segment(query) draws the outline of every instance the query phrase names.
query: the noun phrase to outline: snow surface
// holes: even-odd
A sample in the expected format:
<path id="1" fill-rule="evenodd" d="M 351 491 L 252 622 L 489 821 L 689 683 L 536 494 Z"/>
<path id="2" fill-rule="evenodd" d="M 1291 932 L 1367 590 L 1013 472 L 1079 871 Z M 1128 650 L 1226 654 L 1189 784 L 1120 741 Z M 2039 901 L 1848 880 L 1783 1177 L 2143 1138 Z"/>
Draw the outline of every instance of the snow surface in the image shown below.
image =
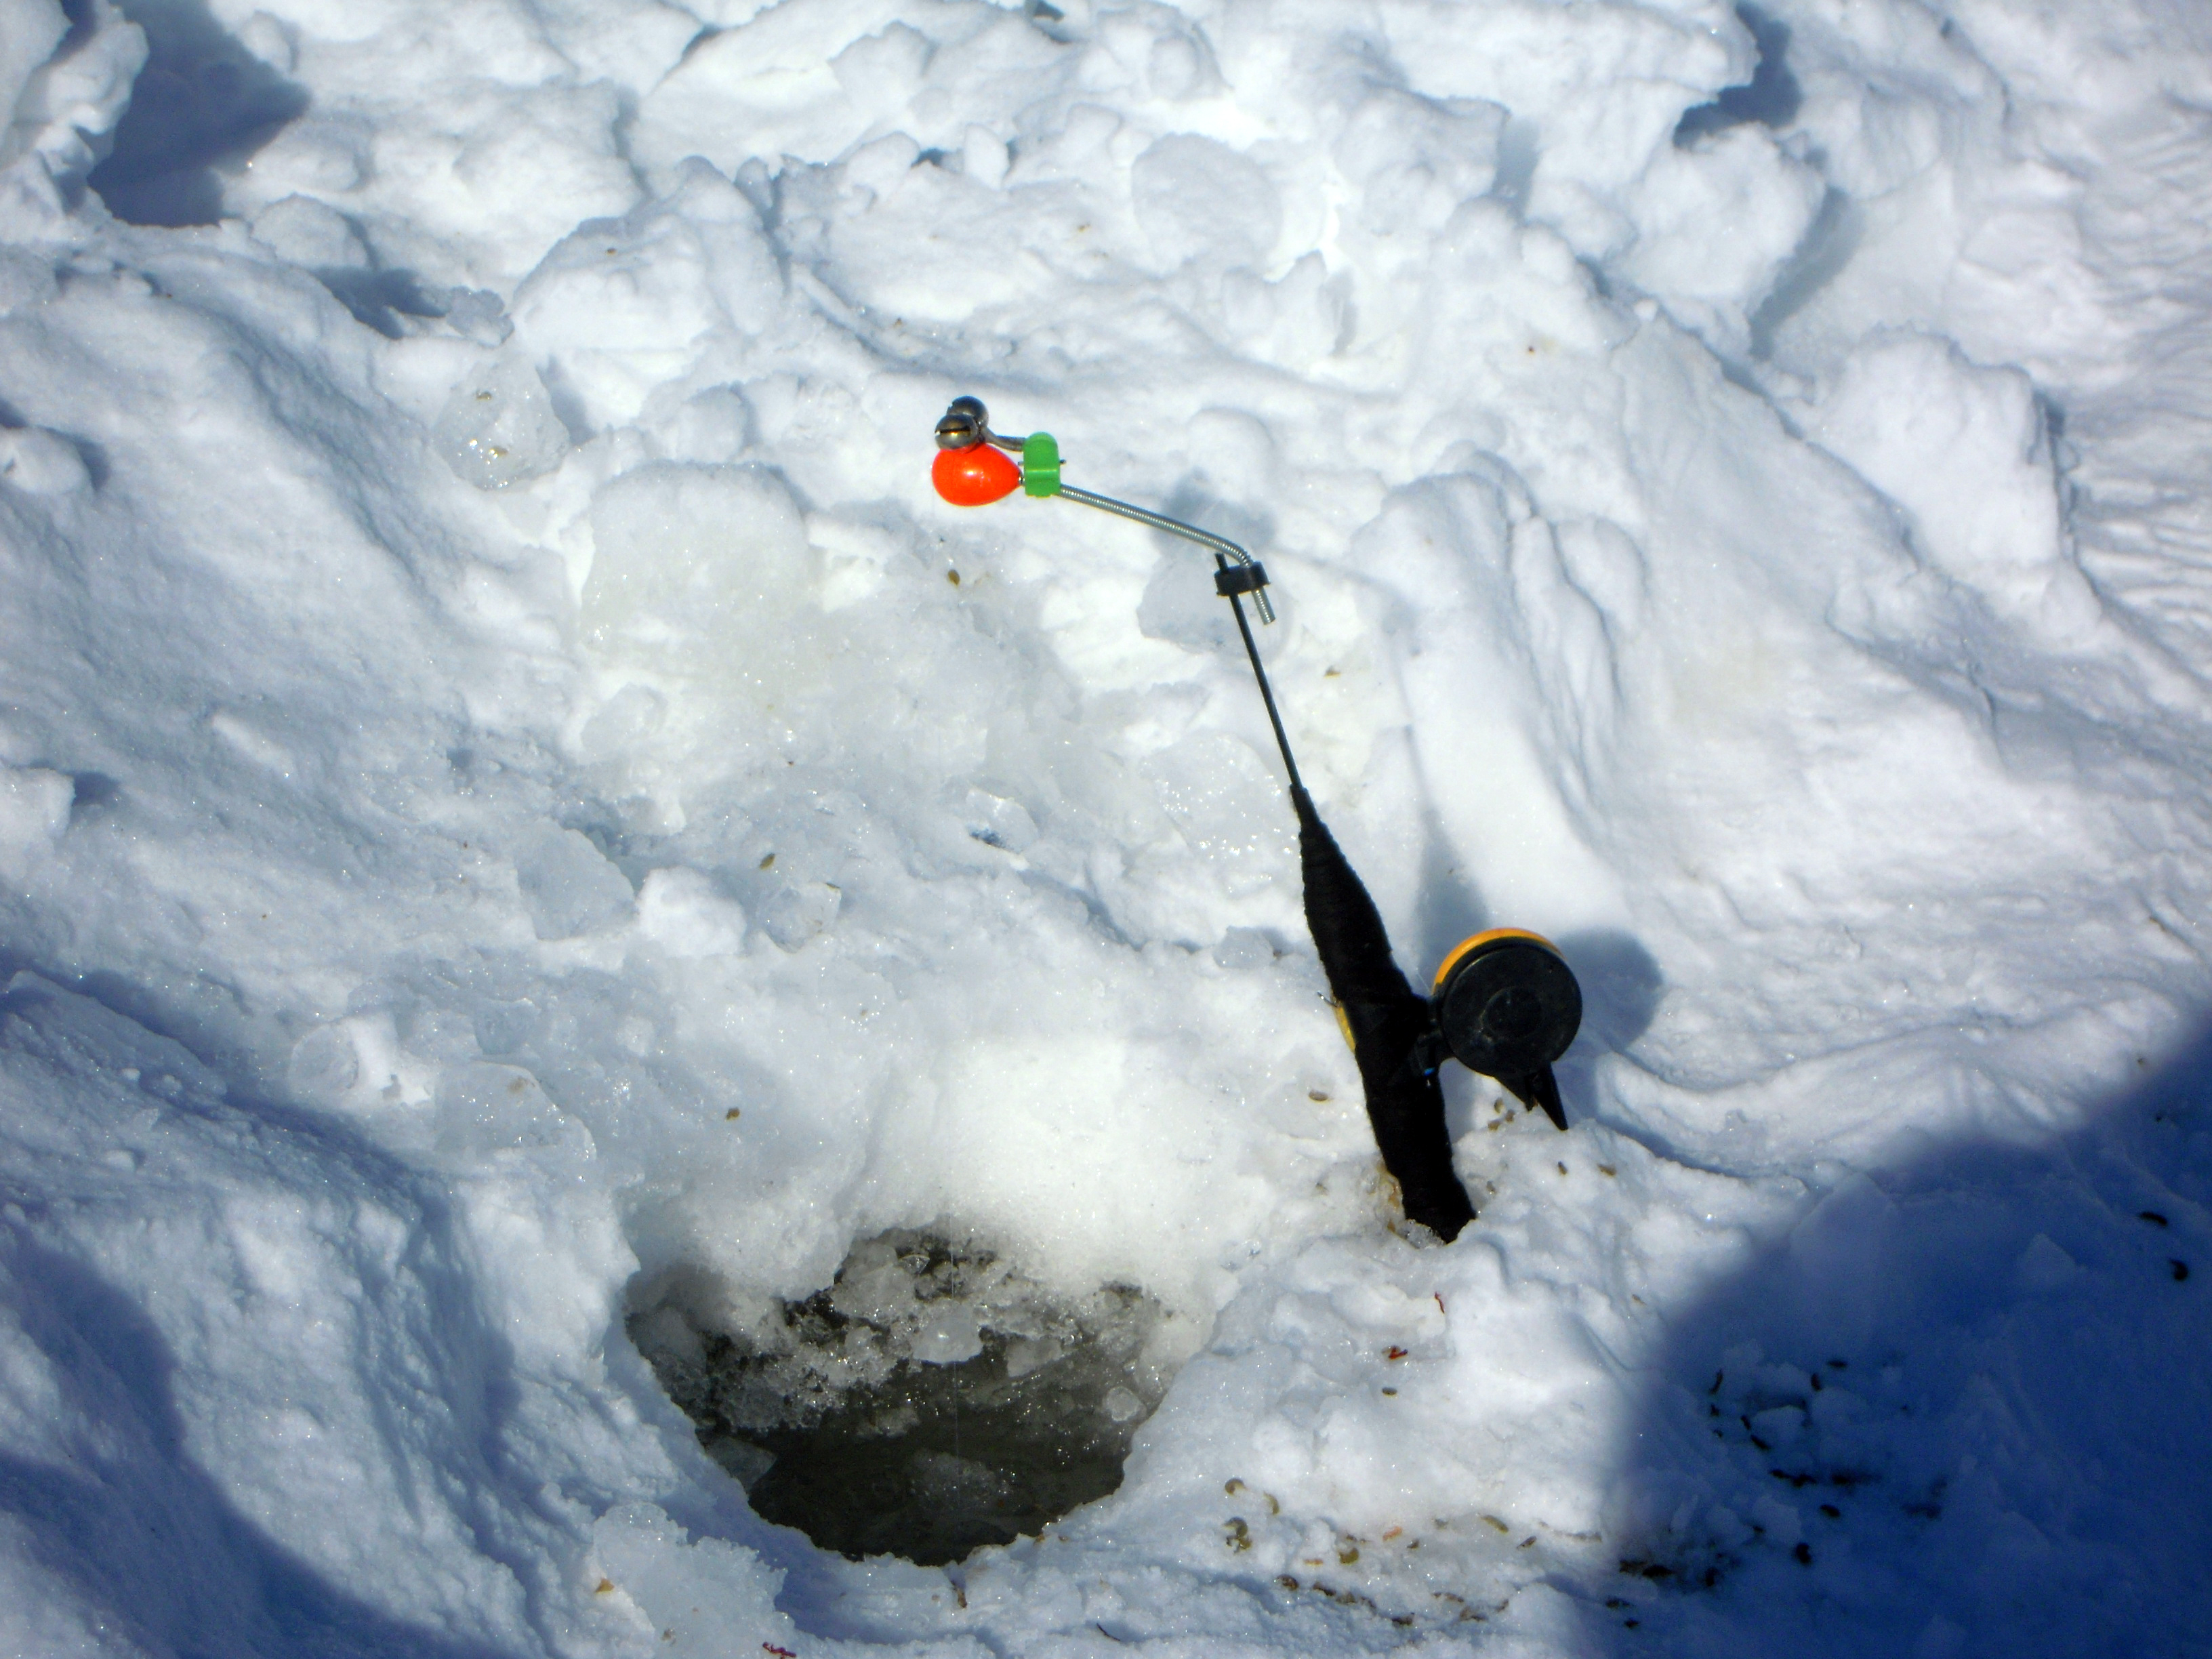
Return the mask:
<path id="1" fill-rule="evenodd" d="M 2212 15 L 2194 1 L 1277 0 L 1003 8 L 975 0 L 6 0 L 0 16 L 0 1649 L 27 1654 L 2199 1654 L 2212 1576 L 2207 770 L 2212 761 Z M 951 1571 L 830 1557 L 751 1516 L 624 1333 L 629 1310 L 736 1322 L 824 1285 L 856 1239 L 927 1224 L 972 1232 L 1066 1295 L 1139 1284 L 1195 1333 L 1116 1496 Z M 1288 816 L 1256 699 L 1194 553 L 1058 501 L 955 512 L 927 489 L 930 424 L 971 391 L 1007 429 L 1056 432 L 1073 482 L 1199 518 L 1266 558 L 1284 617 L 1265 642 L 1307 776 L 1419 979 L 1465 931 L 1496 921 L 1556 937 L 1589 994 L 1563 1138 L 1458 1084 L 1459 1162 L 1484 1213 L 1449 1249 L 1395 1234 L 1300 911 Z"/>

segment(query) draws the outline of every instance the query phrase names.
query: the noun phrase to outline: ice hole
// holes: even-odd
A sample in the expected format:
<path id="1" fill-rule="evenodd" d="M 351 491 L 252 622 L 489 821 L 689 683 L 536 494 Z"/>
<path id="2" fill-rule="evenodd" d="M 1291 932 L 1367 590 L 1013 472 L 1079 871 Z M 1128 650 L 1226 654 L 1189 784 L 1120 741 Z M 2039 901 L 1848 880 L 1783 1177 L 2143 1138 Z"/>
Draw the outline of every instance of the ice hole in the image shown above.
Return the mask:
<path id="1" fill-rule="evenodd" d="M 628 1328 L 672 1397 L 694 1421 L 704 1449 L 744 1486 L 755 1512 L 852 1558 L 888 1553 L 925 1565 L 957 1562 L 983 1546 L 1006 1543 L 1117 1489 L 1134 1432 L 1156 1407 L 1188 1345 L 1176 1315 L 1137 1287 L 1111 1284 L 1075 1298 L 1048 1290 L 987 1248 L 927 1232 L 896 1231 L 857 1243 L 829 1288 L 797 1303 L 764 1299 L 750 1313 L 697 1278 L 663 1278 L 634 1307 Z"/>

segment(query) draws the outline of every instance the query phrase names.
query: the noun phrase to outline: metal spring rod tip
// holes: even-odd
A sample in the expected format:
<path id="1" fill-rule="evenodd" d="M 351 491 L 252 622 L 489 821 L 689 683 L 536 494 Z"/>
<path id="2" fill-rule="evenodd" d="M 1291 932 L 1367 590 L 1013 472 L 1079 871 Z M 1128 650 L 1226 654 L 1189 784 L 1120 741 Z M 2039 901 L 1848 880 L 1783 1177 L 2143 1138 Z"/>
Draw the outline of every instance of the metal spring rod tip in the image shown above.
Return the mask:
<path id="1" fill-rule="evenodd" d="M 1187 523 L 1130 503 L 1064 484 L 1059 493 L 1070 499 L 1198 544 L 1245 567 L 1257 568 L 1251 556 L 1237 544 Z M 1263 624 L 1273 623 L 1276 618 L 1264 586 L 1249 590 Z"/>
<path id="2" fill-rule="evenodd" d="M 988 445 L 1021 454 L 1019 469 L 983 468 L 981 488 L 970 493 L 967 481 L 974 476 L 956 465 L 951 485 L 940 477 L 939 491 L 962 505 L 979 505 L 1002 498 L 1018 485 L 1031 498 L 1058 495 L 1203 546 L 1216 556 L 1216 592 L 1229 601 L 1296 799 L 1303 799 L 1303 784 L 1275 700 L 1241 602 L 1249 594 L 1264 625 L 1276 621 L 1264 569 L 1243 547 L 1225 538 L 1146 507 L 1065 484 L 1060 475 L 1061 460 L 1055 440 L 1048 434 L 1036 432 L 1018 441 L 991 432 L 984 404 L 970 395 L 955 398 L 936 426 L 936 439 L 941 452 L 973 450 Z"/>

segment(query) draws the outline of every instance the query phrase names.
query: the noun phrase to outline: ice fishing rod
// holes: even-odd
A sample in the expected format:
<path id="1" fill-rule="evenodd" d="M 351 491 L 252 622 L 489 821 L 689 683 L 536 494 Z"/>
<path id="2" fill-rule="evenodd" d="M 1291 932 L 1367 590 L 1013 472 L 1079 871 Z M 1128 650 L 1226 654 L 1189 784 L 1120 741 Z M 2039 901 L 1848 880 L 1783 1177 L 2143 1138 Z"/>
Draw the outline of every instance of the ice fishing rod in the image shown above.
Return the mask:
<path id="1" fill-rule="evenodd" d="M 933 483 L 943 498 L 957 506 L 988 506 L 1021 489 L 1031 498 L 1064 497 L 1197 544 L 1214 553 L 1216 592 L 1229 600 L 1283 759 L 1299 829 L 1305 914 L 1344 1030 L 1361 1073 L 1370 1120 L 1386 1166 L 1399 1184 L 1406 1214 L 1449 1241 L 1474 1213 L 1454 1170 L 1437 1073 L 1446 1055 L 1498 1082 L 1528 1106 L 1541 1108 L 1560 1131 L 1568 1127 L 1552 1068 L 1580 1028 L 1580 988 L 1557 947 L 1532 932 L 1500 927 L 1474 935 L 1446 955 L 1426 999 L 1415 995 L 1395 963 L 1378 909 L 1319 815 L 1303 782 L 1242 601 L 1249 593 L 1264 626 L 1274 620 L 1265 569 L 1238 544 L 1160 513 L 1064 483 L 1056 440 L 1042 432 L 1016 439 L 991 432 L 984 404 L 972 397 L 957 398 L 937 424 Z"/>

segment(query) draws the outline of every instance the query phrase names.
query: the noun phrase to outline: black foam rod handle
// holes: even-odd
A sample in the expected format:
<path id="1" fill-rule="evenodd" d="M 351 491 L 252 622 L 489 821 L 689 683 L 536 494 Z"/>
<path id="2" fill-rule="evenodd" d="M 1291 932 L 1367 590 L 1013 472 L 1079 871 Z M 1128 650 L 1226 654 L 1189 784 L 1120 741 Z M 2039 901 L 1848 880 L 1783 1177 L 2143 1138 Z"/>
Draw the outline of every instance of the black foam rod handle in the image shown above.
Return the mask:
<path id="1" fill-rule="evenodd" d="M 1428 1004 L 1413 992 L 1394 959 L 1385 928 L 1373 901 L 1300 785 L 1290 791 L 1299 823 L 1300 857 L 1307 921 L 1331 989 L 1350 1029 L 1372 1129 L 1386 1167 L 1399 1184 L 1406 1214 L 1449 1242 L 1474 1218 L 1474 1210 L 1453 1169 L 1443 1096 L 1435 1074 L 1421 1065 L 1420 1047 L 1432 1024 Z"/>

